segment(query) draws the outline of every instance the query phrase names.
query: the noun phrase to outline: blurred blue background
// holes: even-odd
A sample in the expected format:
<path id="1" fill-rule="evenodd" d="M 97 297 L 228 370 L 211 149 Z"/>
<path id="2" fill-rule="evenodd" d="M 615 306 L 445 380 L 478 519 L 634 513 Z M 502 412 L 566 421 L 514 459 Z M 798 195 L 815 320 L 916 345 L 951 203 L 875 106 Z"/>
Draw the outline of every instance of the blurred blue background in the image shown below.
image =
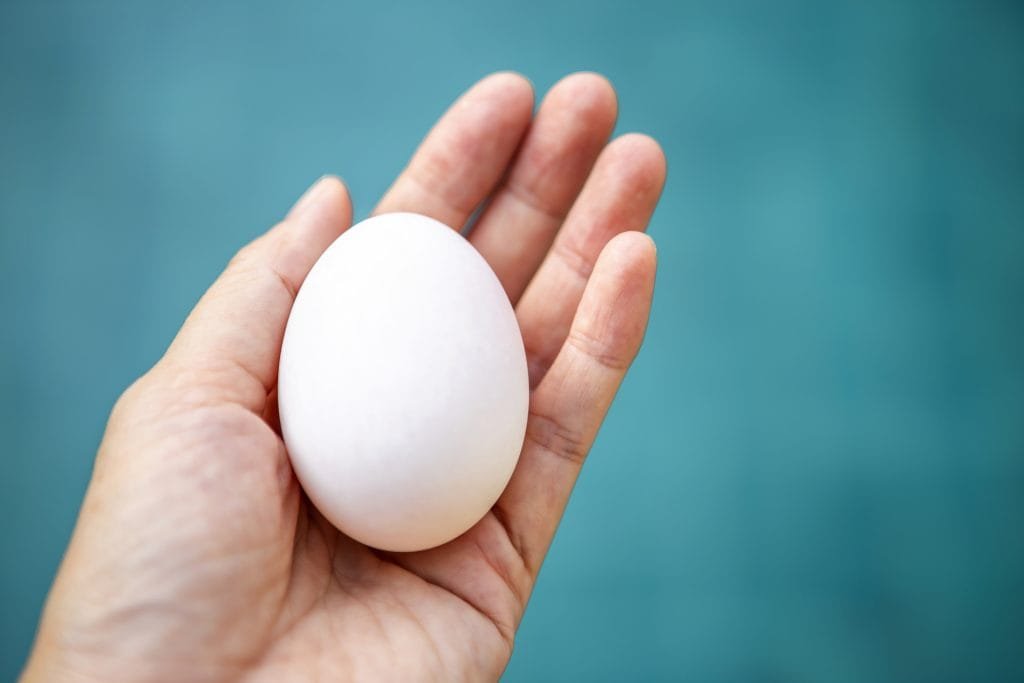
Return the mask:
<path id="1" fill-rule="evenodd" d="M 0 424 L 4 438 L 0 498 L 0 680 L 15 677 L 29 648 L 39 610 L 69 535 L 108 411 L 121 390 L 159 356 L 191 306 L 237 248 L 276 220 L 309 183 L 326 171 L 344 176 L 364 217 L 432 122 L 458 93 L 492 69 L 519 69 L 543 91 L 568 71 L 599 70 L 616 82 L 622 103 L 618 131 L 643 130 L 660 139 L 670 160 L 669 182 L 651 229 L 659 244 L 660 268 L 655 310 L 645 350 L 625 385 L 582 477 L 523 624 L 506 680 L 881 681 L 1021 681 L 1024 669 L 1024 12 L 1016 2 L 781 2 L 280 3 L 3 2 L 0 6 Z"/>

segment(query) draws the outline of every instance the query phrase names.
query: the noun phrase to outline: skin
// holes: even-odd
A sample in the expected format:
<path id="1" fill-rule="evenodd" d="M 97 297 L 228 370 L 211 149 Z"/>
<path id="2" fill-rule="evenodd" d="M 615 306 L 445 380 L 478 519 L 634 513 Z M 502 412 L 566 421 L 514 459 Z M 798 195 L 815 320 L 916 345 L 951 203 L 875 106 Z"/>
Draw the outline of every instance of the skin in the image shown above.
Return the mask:
<path id="1" fill-rule="evenodd" d="M 319 180 L 276 227 L 240 251 L 194 309 L 162 359 L 122 395 L 112 412 L 72 540 L 50 593 L 23 681 L 116 681 L 495 680 L 505 670 L 528 598 L 583 462 L 622 378 L 640 347 L 649 312 L 655 273 L 655 247 L 644 233 L 665 179 L 665 156 L 650 137 L 628 133 L 608 143 L 618 108 L 613 88 L 598 74 L 568 75 L 549 91 L 534 116 L 532 86 L 518 74 L 490 75 L 466 92 L 438 122 L 381 201 L 375 212 L 415 211 L 461 228 L 479 204 L 487 202 L 469 239 L 497 272 L 515 306 L 528 355 L 532 392 L 527 438 L 513 479 L 490 513 L 467 533 L 442 547 L 415 553 L 381 553 L 342 536 L 303 498 L 278 431 L 275 389 L 279 347 L 294 295 L 317 257 L 351 222 L 352 208 L 344 184 L 331 176 Z"/>

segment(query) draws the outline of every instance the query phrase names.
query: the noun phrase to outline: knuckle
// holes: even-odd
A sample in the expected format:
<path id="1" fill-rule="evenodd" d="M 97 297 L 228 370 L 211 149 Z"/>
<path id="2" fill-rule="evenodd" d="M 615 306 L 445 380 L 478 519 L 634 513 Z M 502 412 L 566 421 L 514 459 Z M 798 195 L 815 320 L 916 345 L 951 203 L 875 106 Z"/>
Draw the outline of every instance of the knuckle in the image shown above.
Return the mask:
<path id="1" fill-rule="evenodd" d="M 261 262 L 268 247 L 273 247 L 273 243 L 278 241 L 282 223 L 277 224 L 267 232 L 246 244 L 237 251 L 229 261 L 229 269 L 248 269 Z"/>
<path id="2" fill-rule="evenodd" d="M 238 269 L 247 267 L 252 263 L 255 258 L 256 253 L 260 240 L 258 239 L 245 245 L 234 254 L 229 261 L 228 266 L 229 269 Z"/>

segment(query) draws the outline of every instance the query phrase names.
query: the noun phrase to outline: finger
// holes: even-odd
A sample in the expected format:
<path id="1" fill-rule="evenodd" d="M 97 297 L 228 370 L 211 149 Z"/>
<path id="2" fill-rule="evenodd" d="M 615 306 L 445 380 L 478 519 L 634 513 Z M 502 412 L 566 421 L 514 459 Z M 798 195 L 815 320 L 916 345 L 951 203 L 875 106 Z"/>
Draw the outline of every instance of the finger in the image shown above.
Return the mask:
<path id="1" fill-rule="evenodd" d="M 651 138 L 638 134 L 629 134 L 616 139 L 605 148 L 540 268 L 518 303 L 516 311 L 522 332 L 530 371 L 531 386 L 536 386 L 547 371 L 565 339 L 594 263 L 605 244 L 615 235 L 626 230 L 644 230 L 655 208 L 665 177 L 665 158 L 658 144 Z"/>
<path id="2" fill-rule="evenodd" d="M 213 399 L 239 403 L 260 414 L 264 411 L 268 394 L 276 382 L 279 352 L 285 326 L 295 295 L 308 272 L 324 250 L 351 223 L 352 209 L 347 189 L 338 178 L 325 177 L 312 186 L 280 224 L 241 250 L 194 308 L 161 363 L 188 385 L 197 385 L 204 392 L 214 392 Z"/>
<path id="3" fill-rule="evenodd" d="M 598 74 L 581 73 L 568 76 L 555 85 L 544 99 L 507 176 L 488 204 L 473 229 L 470 240 L 495 271 L 512 301 L 517 301 L 542 260 L 614 126 L 617 109 L 615 92 L 610 83 Z"/>
<path id="4" fill-rule="evenodd" d="M 459 230 L 502 176 L 530 122 L 533 103 L 533 91 L 529 81 L 517 74 L 502 72 L 484 78 L 455 102 L 429 133 L 406 167 L 379 203 L 374 213 L 409 211 L 429 216 Z"/>
<path id="5" fill-rule="evenodd" d="M 590 278 L 570 332 L 551 369 L 533 393 L 523 451 L 513 477 L 494 509 L 531 574 L 535 577 L 555 531 L 581 467 L 622 378 L 639 349 L 645 331 L 653 291 L 656 257 L 653 241 L 642 233 L 628 232 L 615 237 L 603 250 Z"/>

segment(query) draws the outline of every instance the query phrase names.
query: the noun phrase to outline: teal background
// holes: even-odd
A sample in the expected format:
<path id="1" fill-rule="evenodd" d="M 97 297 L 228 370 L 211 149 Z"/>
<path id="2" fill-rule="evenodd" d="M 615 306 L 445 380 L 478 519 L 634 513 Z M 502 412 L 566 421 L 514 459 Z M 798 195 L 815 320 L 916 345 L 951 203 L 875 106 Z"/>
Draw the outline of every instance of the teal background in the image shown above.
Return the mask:
<path id="1" fill-rule="evenodd" d="M 276 220 L 309 183 L 325 171 L 345 177 L 363 217 L 447 103 L 480 76 L 497 69 L 519 69 L 543 91 L 569 70 L 601 70 L 617 84 L 622 102 L 618 131 L 645 130 L 661 140 L 670 162 L 669 181 L 651 229 L 659 244 L 660 268 L 655 309 L 644 352 L 620 394 L 582 477 L 523 624 L 507 681 L 1024 681 L 1024 58 L 1024 11 L 1014 2 L 548 2 L 487 3 L 249 3 L 7 2 L 0 4 L 0 422 L 3 438 L 0 484 L 0 680 L 15 676 L 28 650 L 41 604 L 72 527 L 106 415 L 119 392 L 159 356 L 191 306 L 237 248 Z"/>

